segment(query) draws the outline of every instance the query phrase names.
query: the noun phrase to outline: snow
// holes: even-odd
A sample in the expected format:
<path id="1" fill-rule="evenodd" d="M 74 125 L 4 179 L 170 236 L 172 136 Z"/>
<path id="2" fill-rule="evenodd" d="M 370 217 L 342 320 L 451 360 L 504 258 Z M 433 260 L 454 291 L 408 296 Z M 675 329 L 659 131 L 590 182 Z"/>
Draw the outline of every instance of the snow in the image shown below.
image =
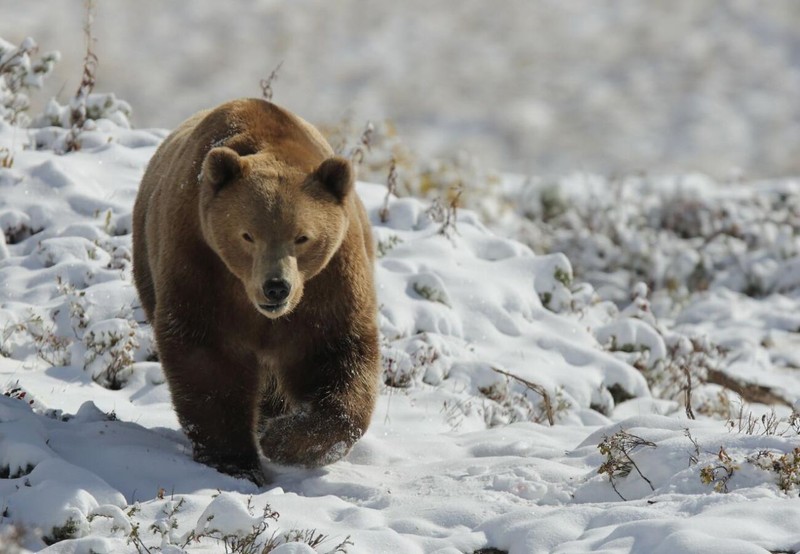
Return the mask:
<path id="1" fill-rule="evenodd" d="M 47 128 L 28 132 L 9 125 L 0 126 L 0 145 L 15 149 L 13 167 L 0 170 L 0 388 L 0 545 L 11 542 L 11 525 L 20 525 L 25 550 L 55 553 L 122 552 L 218 552 L 249 536 L 262 545 L 272 538 L 280 544 L 273 552 L 328 552 L 339 546 L 351 553 L 470 553 L 488 546 L 512 553 L 794 552 L 800 550 L 798 480 L 791 457 L 800 440 L 791 407 L 800 397 L 797 345 L 800 326 L 796 272 L 797 239 L 790 219 L 783 227 L 769 223 L 770 201 L 753 202 L 753 194 L 797 194 L 797 182 L 784 181 L 729 188 L 697 178 L 680 179 L 682 196 L 711 207 L 726 206 L 732 222 L 744 225 L 741 256 L 764 268 L 780 267 L 780 278 L 763 284 L 765 294 L 746 296 L 722 253 L 708 252 L 711 265 L 723 271 L 705 290 L 686 292 L 690 302 L 671 301 L 660 284 L 673 263 L 655 264 L 654 290 L 635 281 L 623 262 L 615 280 L 601 279 L 607 266 L 591 255 L 602 234 L 574 249 L 565 227 L 540 225 L 541 235 L 518 234 L 538 250 L 536 236 L 568 247 L 565 253 L 538 254 L 518 240 L 497 235 L 489 227 L 524 230 L 530 222 L 513 213 L 483 223 L 474 211 L 460 210 L 453 226 L 438 218 L 427 203 L 411 198 L 390 198 L 387 222 L 379 216 L 386 192 L 384 185 L 357 184 L 375 229 L 383 370 L 381 393 L 369 431 L 343 460 L 319 470 L 279 468 L 265 487 L 227 476 L 192 461 L 190 446 L 176 420 L 160 364 L 153 357 L 154 341 L 131 282 L 131 209 L 144 167 L 166 132 L 133 130 L 101 120 L 79 151 L 61 155 L 50 149 L 23 149 L 21 137 L 52 133 L 54 148 L 64 131 Z M 747 385 L 761 385 L 783 400 L 774 406 L 774 425 L 767 405 L 741 401 L 719 384 L 702 380 L 712 368 Z M 675 238 L 647 236 L 624 224 L 643 218 L 617 219 L 619 238 L 655 245 L 654 258 L 684 259 L 693 249 Z M 639 181 L 637 192 L 654 186 L 643 203 L 653 218 L 676 190 L 666 182 Z M 597 446 L 620 440 L 624 432 L 637 444 L 626 452 L 633 466 L 610 445 L 625 468 L 599 474 L 609 458 Z M 592 187 L 603 187 L 603 178 L 566 178 L 574 206 L 593 205 Z M 685 416 L 682 363 L 695 375 L 692 404 L 697 420 Z M 542 196 L 509 177 L 503 189 L 535 205 Z M 314 548 L 314 533 L 328 536 Z"/>
<path id="2" fill-rule="evenodd" d="M 793 1 L 665 0 L 658 2 L 573 2 L 509 0 L 499 9 L 483 0 L 407 0 L 403 2 L 230 0 L 222 10 L 218 1 L 165 4 L 156 0 L 122 0 L 111 3 L 98 2 L 95 23 L 98 90 L 110 90 L 131 103 L 136 126 L 173 127 L 196 111 L 234 97 L 260 94 L 259 82 L 282 62 L 274 88 L 276 100 L 315 124 L 330 127 L 348 119 L 360 128 L 369 118 L 378 128 L 386 117 L 412 151 L 427 159 L 432 153 L 451 160 L 468 152 L 493 169 L 556 175 L 579 168 L 599 173 L 702 170 L 723 178 L 730 175 L 767 176 L 797 174 L 800 168 L 795 146 L 800 140 L 800 66 L 798 60 L 800 16 Z M 79 3 L 0 0 L 0 13 L 14 14 L 0 19 L 0 36 L 18 44 L 30 33 L 45 50 L 56 48 L 64 54 L 42 94 L 30 95 L 35 103 L 59 94 L 63 100 L 78 88 L 85 49 L 82 30 L 84 14 Z"/>

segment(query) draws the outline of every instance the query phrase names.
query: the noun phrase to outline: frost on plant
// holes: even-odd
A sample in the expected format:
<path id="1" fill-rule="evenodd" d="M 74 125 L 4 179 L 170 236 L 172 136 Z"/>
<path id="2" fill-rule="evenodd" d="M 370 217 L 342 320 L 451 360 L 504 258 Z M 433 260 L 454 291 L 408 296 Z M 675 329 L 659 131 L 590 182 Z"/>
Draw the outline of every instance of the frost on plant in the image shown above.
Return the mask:
<path id="1" fill-rule="evenodd" d="M 615 492 L 622 500 L 626 500 L 617 489 L 615 479 L 627 477 L 634 468 L 641 478 L 646 481 L 651 490 L 655 490 L 651 482 L 641 471 L 632 457 L 633 452 L 644 447 L 656 448 L 656 444 L 621 429 L 611 436 L 605 436 L 598 446 L 599 452 L 607 458 L 598 470 L 598 474 L 606 474 Z"/>
<path id="2" fill-rule="evenodd" d="M 59 58 L 59 54 L 55 52 L 43 55 L 40 60 L 33 62 L 32 57 L 36 50 L 36 43 L 31 39 L 26 39 L 17 49 L 0 38 L 0 119 L 22 126 L 29 126 L 33 128 L 46 128 L 31 135 L 36 148 L 50 148 L 59 153 L 65 153 L 80 149 L 82 145 L 81 134 L 86 131 L 94 131 L 98 129 L 97 121 L 107 120 L 120 127 L 130 128 L 131 106 L 111 93 L 94 93 L 98 58 L 94 50 L 94 38 L 92 32 L 94 12 L 94 0 L 87 0 L 85 30 L 87 48 L 84 58 L 79 86 L 74 95 L 63 105 L 51 98 L 42 113 L 31 119 L 23 116 L 29 105 L 27 93 L 31 88 L 40 88 L 44 77 L 48 75 Z"/>
<path id="3" fill-rule="evenodd" d="M 681 303 L 695 294 L 721 285 L 754 297 L 796 289 L 799 282 L 793 272 L 777 272 L 766 260 L 790 260 L 798 255 L 800 228 L 797 196 L 780 187 L 728 198 L 723 208 L 714 196 L 698 195 L 680 178 L 655 179 L 647 176 L 631 176 L 609 179 L 588 175 L 566 177 L 554 183 L 529 181 L 508 198 L 521 217 L 521 229 L 514 229 L 536 252 L 562 252 L 573 262 L 576 276 L 597 287 L 606 286 L 607 298 L 623 302 L 625 293 L 637 281 L 644 281 L 657 296 Z M 704 179 L 698 184 L 712 189 L 715 184 Z"/>
<path id="4" fill-rule="evenodd" d="M 379 217 L 382 223 L 387 223 L 390 215 L 389 206 L 389 201 L 391 197 L 397 195 L 397 184 L 398 180 L 397 165 L 396 159 L 392 156 L 390 163 L 388 176 L 387 179 L 387 190 L 382 207 L 379 211 Z"/>
<path id="5" fill-rule="evenodd" d="M 796 409 L 786 418 L 781 418 L 772 410 L 759 416 L 745 410 L 745 404 L 741 401 L 736 416 L 729 413 L 726 425 L 729 431 L 743 434 L 761 436 L 784 436 L 796 437 L 800 436 L 800 413 Z M 729 412 L 733 412 L 729 403 Z"/>
<path id="6" fill-rule="evenodd" d="M 785 493 L 796 492 L 800 487 L 800 447 L 798 447 L 787 453 L 778 453 L 766 450 L 758 452 L 757 454 L 748 458 L 749 462 L 766 471 L 774 473 L 777 480 L 778 487 Z"/>
<path id="7" fill-rule="evenodd" d="M 85 96 L 85 114 L 84 125 L 86 130 L 95 127 L 94 123 L 87 124 L 87 122 L 95 122 L 102 119 L 110 120 L 117 125 L 124 128 L 131 128 L 130 119 L 132 112 L 130 104 L 123 100 L 119 99 L 112 93 L 90 93 Z M 72 114 L 73 110 L 72 103 L 65 105 L 59 104 L 55 99 L 51 99 L 46 105 L 42 114 L 34 119 L 31 124 L 32 127 L 58 127 L 66 129 L 72 129 Z"/>
<path id="8" fill-rule="evenodd" d="M 44 320 L 40 315 L 32 314 L 26 323 L 26 327 L 28 332 L 32 338 L 38 357 L 43 361 L 53 366 L 65 366 L 70 363 L 71 357 L 69 350 L 72 342 L 68 337 L 59 336 L 56 332 L 55 325 Z"/>
<path id="9" fill-rule="evenodd" d="M 487 398 L 497 403 L 497 408 L 487 408 L 484 415 L 488 426 L 492 426 L 520 421 L 532 421 L 540 424 L 546 422 L 551 426 L 555 424 L 557 416 L 571 408 L 570 402 L 565 398 L 562 389 L 557 390 L 553 396 L 542 386 L 501 369 L 493 367 L 491 370 L 507 378 L 505 382 L 497 382 L 487 387 L 479 387 L 479 391 Z M 511 390 L 508 380 L 512 380 L 525 388 L 522 393 Z M 541 400 L 537 403 L 528 398 L 528 392 L 533 392 Z"/>
<path id="10" fill-rule="evenodd" d="M 59 52 L 49 52 L 43 55 L 37 60 L 35 59 L 38 49 L 36 42 L 31 38 L 26 38 L 18 47 L 0 38 L 0 120 L 25 127 L 29 120 L 25 114 L 31 105 L 28 94 L 31 89 L 38 89 L 42 87 L 44 78 L 50 74 L 60 57 Z"/>
<path id="11" fill-rule="evenodd" d="M 387 253 L 397 246 L 403 242 L 399 236 L 395 234 L 391 234 L 382 240 L 378 240 L 376 247 L 376 253 L 378 258 L 382 258 L 386 256 Z"/>
<path id="12" fill-rule="evenodd" d="M 84 358 L 84 369 L 90 372 L 94 380 L 105 387 L 115 390 L 122 388 L 130 375 L 135 353 L 139 345 L 136 335 L 137 326 L 134 321 L 126 319 L 112 319 L 103 321 L 90 327 L 84 336 L 83 340 L 86 350 Z"/>
<path id="13" fill-rule="evenodd" d="M 387 387 L 404 389 L 412 387 L 421 376 L 427 377 L 428 373 L 440 362 L 441 355 L 439 351 L 431 345 L 423 344 L 409 354 L 398 349 L 392 348 L 383 349 L 381 355 L 383 374 L 383 382 Z"/>
<path id="14" fill-rule="evenodd" d="M 447 300 L 445 295 L 440 291 L 428 285 L 418 283 L 414 283 L 412 287 L 415 292 L 422 297 L 430 301 L 441 303 L 447 305 Z"/>
<path id="15" fill-rule="evenodd" d="M 252 497 L 248 497 L 246 506 L 227 506 L 226 510 L 214 506 L 214 502 L 206 509 L 195 528 L 181 537 L 175 532 L 178 528 L 176 514 L 183 504 L 183 498 L 179 502 L 169 501 L 163 512 L 164 517 L 152 527 L 153 532 L 162 536 L 162 548 L 168 545 L 180 546 L 183 550 L 191 545 L 206 546 L 214 545 L 216 551 L 232 554 L 268 554 L 282 545 L 295 542 L 305 544 L 317 552 L 331 554 L 346 554 L 348 546 L 354 545 L 349 536 L 337 543 L 332 543 L 331 537 L 314 529 L 292 529 L 282 532 L 274 527 L 281 515 L 267 503 L 260 513 L 256 513 Z M 139 552 L 149 552 L 137 532 L 133 541 Z M 231 520 L 230 515 L 231 508 L 235 511 L 240 509 L 239 518 L 249 521 L 246 525 Z"/>
<path id="16" fill-rule="evenodd" d="M 75 538 L 80 536 L 81 528 L 80 522 L 70 516 L 62 525 L 53 527 L 48 534 L 43 537 L 43 540 L 49 545 L 62 541 Z"/>
<path id="17" fill-rule="evenodd" d="M 710 381 L 712 375 L 718 375 L 725 353 L 723 348 L 713 343 L 706 337 L 689 337 L 681 335 L 673 335 L 665 339 L 667 349 L 666 356 L 653 366 L 637 366 L 643 373 L 652 391 L 661 398 L 681 400 L 688 418 L 695 419 L 692 394 L 695 388 Z M 702 406 L 701 413 L 713 411 L 713 406 L 706 401 Z"/>
<path id="18" fill-rule="evenodd" d="M 732 458 L 722 446 L 716 456 L 717 459 L 712 463 L 705 466 L 700 470 L 700 478 L 702 483 L 713 487 L 716 492 L 724 493 L 728 493 L 728 483 L 735 473 L 740 467 Z"/>
<path id="19" fill-rule="evenodd" d="M 6 147 L 0 147 L 0 168 L 8 169 L 12 167 L 14 162 L 14 157 L 10 149 Z"/>
<path id="20" fill-rule="evenodd" d="M 451 306 L 451 301 L 443 280 L 437 274 L 430 272 L 423 272 L 414 276 L 411 285 L 412 290 L 421 297 L 429 301 L 439 303 L 449 307 Z"/>
<path id="21" fill-rule="evenodd" d="M 57 279 L 57 289 L 60 295 L 65 296 L 69 314 L 70 322 L 76 337 L 82 336 L 84 331 L 89 326 L 89 319 L 87 313 L 87 305 L 85 299 L 85 291 L 78 291 L 74 285 L 64 280 L 59 276 Z"/>
<path id="22" fill-rule="evenodd" d="M 461 198 L 464 188 L 461 183 L 456 183 L 447 193 L 446 201 L 439 197 L 435 198 L 426 212 L 429 218 L 440 225 L 438 233 L 452 240 L 457 233 L 458 235 L 457 224 L 458 208 L 460 204 Z"/>

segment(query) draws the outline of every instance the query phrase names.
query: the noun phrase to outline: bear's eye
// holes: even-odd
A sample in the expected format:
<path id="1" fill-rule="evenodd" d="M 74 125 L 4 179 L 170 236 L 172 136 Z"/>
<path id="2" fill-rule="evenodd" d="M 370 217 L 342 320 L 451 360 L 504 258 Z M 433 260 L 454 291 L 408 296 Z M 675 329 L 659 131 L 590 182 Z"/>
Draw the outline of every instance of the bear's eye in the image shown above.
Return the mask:
<path id="1" fill-rule="evenodd" d="M 250 243 L 254 242 L 254 240 L 252 236 L 248 233 L 246 233 L 246 232 L 242 234 L 242 238 L 247 242 L 251 242 Z"/>
<path id="2" fill-rule="evenodd" d="M 308 237 L 304 235 L 299 235 L 295 240 L 295 244 L 299 245 L 302 244 L 306 243 L 309 239 Z"/>

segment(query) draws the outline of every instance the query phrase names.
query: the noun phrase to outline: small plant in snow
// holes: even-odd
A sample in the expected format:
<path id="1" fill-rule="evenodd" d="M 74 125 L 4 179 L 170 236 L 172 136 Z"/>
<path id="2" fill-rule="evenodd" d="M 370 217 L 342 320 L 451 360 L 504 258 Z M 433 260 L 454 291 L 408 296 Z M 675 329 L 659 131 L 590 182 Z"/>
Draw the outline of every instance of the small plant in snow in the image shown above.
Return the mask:
<path id="1" fill-rule="evenodd" d="M 106 267 L 108 269 L 119 270 L 123 271 L 131 267 L 132 261 L 132 254 L 130 248 L 126 246 L 108 244 L 104 249 L 109 253 L 111 257 Z"/>
<path id="2" fill-rule="evenodd" d="M 316 549 L 326 542 L 332 540 L 329 536 L 317 531 L 316 529 L 304 529 L 300 530 L 291 530 L 283 535 L 284 544 L 294 542 L 306 544 L 312 548 Z M 347 546 L 353 546 L 354 544 L 348 536 L 330 550 L 326 550 L 326 554 L 346 554 L 347 550 Z M 266 549 L 262 551 L 265 554 L 273 549 Z"/>
<path id="3" fill-rule="evenodd" d="M 729 391 L 724 389 L 718 391 L 710 397 L 706 398 L 696 406 L 696 411 L 705 416 L 720 419 L 725 419 L 730 422 L 733 413 L 733 409 Z"/>
<path id="4" fill-rule="evenodd" d="M 689 457 L 689 467 L 693 466 L 699 463 L 700 452 L 700 448 L 698 442 L 691 433 L 690 428 L 685 428 L 684 433 L 688 440 L 689 440 L 693 447 L 692 452 Z"/>
<path id="5" fill-rule="evenodd" d="M 567 211 L 568 205 L 562 196 L 558 185 L 551 185 L 542 189 L 540 193 L 539 200 L 541 211 L 541 217 L 546 222 L 551 220 L 561 215 Z"/>
<path id="6" fill-rule="evenodd" d="M 785 493 L 796 493 L 800 487 L 800 446 L 786 453 L 766 449 L 757 451 L 753 454 L 735 459 L 721 446 L 713 462 L 700 469 L 700 478 L 703 484 L 712 486 L 716 492 L 728 493 L 728 483 L 745 462 L 764 471 L 775 474 L 777 487 Z"/>
<path id="7" fill-rule="evenodd" d="M 185 503 L 185 499 L 181 498 L 176 501 L 172 500 L 167 501 L 164 506 L 158 519 L 150 525 L 150 531 L 155 535 L 160 535 L 162 540 L 162 545 L 174 544 L 176 538 L 174 534 L 178 527 L 177 515 Z M 138 526 L 134 536 L 138 537 Z"/>
<path id="8" fill-rule="evenodd" d="M 507 382 L 505 386 L 497 383 L 489 387 L 480 387 L 479 390 L 483 395 L 499 404 L 509 423 L 522 420 L 540 423 L 547 421 L 549 425 L 553 426 L 558 415 L 568 410 L 571 406 L 568 400 L 564 398 L 563 391 L 559 390 L 555 392 L 555 402 L 549 392 L 542 386 L 498 368 L 493 367 L 492 370 L 524 386 L 525 394 L 511 392 Z M 541 402 L 537 406 L 527 398 L 527 391 L 533 392 L 541 398 Z M 493 422 L 498 414 L 487 412 Z M 521 414 L 525 414 L 524 418 L 517 418 Z"/>
<path id="9" fill-rule="evenodd" d="M 730 416 L 726 424 L 729 431 L 743 434 L 761 436 L 796 436 L 800 435 L 800 412 L 794 410 L 787 419 L 783 419 L 778 417 L 776 413 L 772 410 L 759 416 L 754 415 L 751 410 L 745 413 L 745 403 L 741 402 L 736 416 Z"/>
<path id="10" fill-rule="evenodd" d="M 14 157 L 10 150 L 6 147 L 0 147 L 0 168 L 4 168 L 7 169 L 13 167 Z"/>
<path id="11" fill-rule="evenodd" d="M 616 488 L 615 479 L 627 477 L 634 469 L 647 483 L 651 490 L 655 490 L 651 482 L 641 471 L 631 456 L 634 451 L 643 447 L 656 448 L 656 444 L 621 429 L 611 436 L 604 436 L 598 446 L 599 452 L 606 457 L 606 461 L 601 465 L 597 472 L 608 475 L 610 483 L 615 492 L 622 500 L 626 500 Z"/>
<path id="12" fill-rule="evenodd" d="M 390 356 L 382 355 L 383 381 L 386 386 L 394 388 L 409 388 L 413 383 L 413 374 L 409 371 L 403 371 L 397 358 Z"/>
<path id="13" fill-rule="evenodd" d="M 24 466 L 18 466 L 13 473 L 9 465 L 0 466 L 0 479 L 17 479 L 25 476 L 31 473 L 35 469 L 35 465 L 28 463 Z"/>
<path id="14" fill-rule="evenodd" d="M 387 237 L 386 239 L 378 241 L 376 247 L 377 253 L 377 257 L 380 258 L 384 257 L 388 252 L 394 248 L 399 244 L 403 242 L 398 235 L 392 234 Z"/>
<path id="15" fill-rule="evenodd" d="M 93 27 L 95 11 L 95 5 L 94 0 L 85 0 L 86 18 L 84 26 L 84 31 L 86 43 L 86 51 L 83 62 L 81 81 L 74 97 L 71 107 L 71 122 L 74 129 L 82 128 L 85 123 L 88 116 L 87 105 L 88 99 L 94 88 L 96 81 L 96 73 L 98 62 L 98 58 L 94 50 L 95 39 L 93 35 Z"/>
<path id="16" fill-rule="evenodd" d="M 462 424 L 466 416 L 472 415 L 476 409 L 475 403 L 473 398 L 465 398 L 457 401 L 445 400 L 443 403 L 441 412 L 444 414 L 446 420 L 452 431 L 457 431 Z"/>
<path id="17" fill-rule="evenodd" d="M 54 98 L 48 102 L 42 114 L 33 120 L 31 127 L 60 127 L 68 131 L 60 134 L 53 140 L 52 134 L 37 134 L 34 138 L 37 148 L 51 147 L 57 153 L 66 153 L 79 150 L 82 146 L 81 135 L 86 131 L 96 130 L 96 120 L 106 119 L 121 127 L 130 128 L 131 107 L 127 102 L 117 99 L 113 93 L 94 93 L 98 63 L 98 58 L 94 50 L 95 40 L 93 33 L 95 6 L 95 0 L 85 0 L 85 15 L 84 31 L 86 43 L 86 50 L 83 62 L 81 78 L 78 88 L 66 106 L 60 105 Z"/>
<path id="18" fill-rule="evenodd" d="M 562 284 L 569 289 L 572 283 L 572 278 L 571 274 L 567 271 L 560 267 L 556 267 L 554 271 L 554 279 Z"/>
<path id="19" fill-rule="evenodd" d="M 14 336 L 25 331 L 27 326 L 23 323 L 17 323 L 7 322 L 0 333 L 0 356 L 8 358 L 12 358 L 12 353 L 10 344 Z"/>
<path id="20" fill-rule="evenodd" d="M 116 319 L 102 322 L 94 326 L 84 335 L 83 340 L 86 350 L 84 358 L 84 369 L 91 372 L 93 379 L 100 384 L 113 390 L 118 390 L 124 385 L 131 371 L 135 353 L 139 345 L 136 336 L 136 330 L 138 326 L 135 321 L 128 319 Z"/>
<path id="21" fill-rule="evenodd" d="M 379 217 L 382 223 L 388 222 L 389 218 L 389 201 L 392 195 L 397 195 L 397 165 L 395 157 L 393 155 L 390 162 L 389 172 L 387 179 L 387 190 L 383 205 L 379 211 Z"/>
<path id="22" fill-rule="evenodd" d="M 71 358 L 69 349 L 73 341 L 67 337 L 58 336 L 55 332 L 55 325 L 51 323 L 46 323 L 42 317 L 36 314 L 32 314 L 26 323 L 26 329 L 32 338 L 39 358 L 52 366 L 65 366 L 69 364 Z"/>
<path id="23" fill-rule="evenodd" d="M 30 105 L 28 93 L 31 89 L 41 88 L 44 78 L 50 74 L 60 57 L 59 52 L 48 52 L 35 62 L 33 58 L 37 52 L 38 48 L 33 38 L 26 38 L 17 48 L 0 37 L 0 120 L 24 126 L 28 121 L 24 113 L 28 110 Z"/>
<path id="24" fill-rule="evenodd" d="M 489 386 L 478 387 L 479 392 L 493 403 L 484 405 L 483 410 L 484 421 L 489 428 L 521 421 L 534 421 L 538 423 L 544 423 L 547 413 L 546 404 L 541 401 L 538 413 L 534 403 L 527 395 L 527 390 L 523 393 L 510 390 L 508 380 L 496 382 Z"/>
<path id="25" fill-rule="evenodd" d="M 53 527 L 48 534 L 42 537 L 42 538 L 46 544 L 51 545 L 69 539 L 77 538 L 80 532 L 80 525 L 78 521 L 71 517 L 70 516 L 62 525 Z"/>
<path id="26" fill-rule="evenodd" d="M 544 292 L 539 295 L 539 297 L 541 302 L 543 306 L 544 307 L 549 309 L 550 305 L 550 303 L 552 300 L 552 293 L 548 292 Z"/>
<path id="27" fill-rule="evenodd" d="M 432 302 L 440 303 L 445 305 L 449 305 L 445 294 L 441 291 L 429 285 L 416 282 L 412 283 L 412 289 L 421 297 Z"/>
<path id="28" fill-rule="evenodd" d="M 706 337 L 673 336 L 667 339 L 667 357 L 651 367 L 639 367 L 655 395 L 662 398 L 682 400 L 688 417 L 694 419 L 692 396 L 694 388 L 706 382 L 713 382 L 713 376 L 719 375 L 726 352 L 724 348 L 715 344 Z"/>
<path id="29" fill-rule="evenodd" d="M 392 349 L 382 352 L 383 381 L 386 386 L 394 388 L 408 388 L 412 386 L 416 379 L 440 358 L 440 354 L 432 345 L 422 345 L 406 358 L 400 359 Z"/>
<path id="30" fill-rule="evenodd" d="M 270 521 L 277 522 L 280 513 L 273 511 L 268 503 L 264 508 L 258 523 L 252 526 L 251 530 L 246 533 L 225 533 L 214 527 L 214 514 L 210 515 L 206 518 L 203 531 L 190 531 L 184 541 L 184 548 L 192 543 L 198 543 L 205 539 L 210 539 L 222 544 L 225 554 L 260 554 L 268 552 L 277 545 L 277 533 L 273 531 L 269 538 L 266 534 L 270 527 Z M 254 514 L 254 508 L 252 504 L 252 496 L 247 499 L 247 511 L 252 517 Z"/>
<path id="31" fill-rule="evenodd" d="M 190 531 L 183 542 L 183 549 L 193 543 L 201 543 L 208 539 L 219 543 L 226 554 L 268 554 L 284 544 L 295 542 L 303 543 L 318 551 L 330 554 L 341 554 L 347 552 L 347 546 L 354 545 L 349 536 L 339 543 L 328 549 L 322 551 L 318 550 L 325 543 L 331 540 L 329 536 L 314 529 L 292 529 L 281 534 L 277 531 L 271 529 L 271 524 L 278 521 L 280 514 L 267 504 L 260 515 L 257 523 L 253 524 L 249 531 L 236 533 L 224 532 L 214 527 L 214 518 L 213 514 L 207 517 L 204 531 Z M 247 510 L 251 516 L 256 514 L 250 497 L 247 502 Z M 175 544 L 169 542 L 165 544 Z"/>
<path id="32" fill-rule="evenodd" d="M 604 346 L 605 350 L 612 352 L 622 352 L 628 354 L 638 353 L 644 355 L 633 358 L 631 365 L 641 370 L 646 369 L 646 362 L 650 348 L 646 345 L 627 342 L 620 343 L 616 335 L 611 335 L 610 340 Z"/>
<path id="33" fill-rule="evenodd" d="M 449 195 L 449 199 L 446 203 L 440 198 L 435 198 L 430 206 L 425 212 L 432 221 L 440 224 L 439 233 L 451 240 L 458 232 L 457 227 L 457 211 L 463 190 L 463 184 L 459 183 L 450 189 Z"/>
<path id="34" fill-rule="evenodd" d="M 85 299 L 85 291 L 78 291 L 75 286 L 58 276 L 57 279 L 57 289 L 59 294 L 66 297 L 71 325 L 76 338 L 81 338 L 85 330 L 89 324 L 89 319 L 87 313 L 87 307 Z"/>
<path id="35" fill-rule="evenodd" d="M 371 149 L 375 132 L 375 127 L 372 122 L 368 121 L 360 137 L 357 145 L 351 149 L 347 156 L 354 165 L 358 166 L 362 164 L 366 155 Z"/>
<path id="36" fill-rule="evenodd" d="M 560 415 L 568 411 L 572 406 L 569 400 L 565 397 L 564 392 L 562 387 L 558 387 L 551 399 L 549 403 L 542 402 L 537 405 L 531 420 L 536 423 L 544 423 L 546 420 L 551 426 L 557 421 Z"/>
<path id="37" fill-rule="evenodd" d="M 700 471 L 700 478 L 702 483 L 713 487 L 716 492 L 724 493 L 728 493 L 728 483 L 735 473 L 740 467 L 725 450 L 724 447 L 720 447 L 719 451 L 716 455 L 717 459 L 714 463 L 704 466 Z"/>
<path id="38" fill-rule="evenodd" d="M 130 128 L 131 106 L 126 102 L 117 98 L 113 93 L 93 93 L 88 95 L 86 102 L 86 119 L 84 125 L 74 130 L 71 124 L 71 115 L 70 106 L 63 106 L 54 100 L 50 100 L 45 107 L 43 113 L 32 121 L 32 127 L 59 127 L 70 130 L 63 144 L 57 141 L 53 148 L 58 153 L 63 153 L 80 149 L 80 133 L 96 128 L 95 121 L 102 119 L 106 119 L 121 127 Z M 37 148 L 46 148 L 46 143 L 38 143 Z M 68 140 L 79 141 L 71 145 L 65 142 Z"/>
<path id="39" fill-rule="evenodd" d="M 109 530 L 111 534 L 121 532 L 127 535 L 132 531 L 132 526 L 130 520 L 130 516 L 116 506 L 112 505 L 98 506 L 88 514 L 87 521 L 91 523 L 99 518 L 104 518 L 110 520 L 111 525 Z"/>
<path id="40" fill-rule="evenodd" d="M 132 523 L 130 532 L 129 532 L 125 542 L 128 544 L 133 544 L 136 549 L 138 554 L 151 554 L 151 549 L 146 546 L 143 541 L 140 532 L 141 524 L 137 522 L 138 523 Z"/>
<path id="41" fill-rule="evenodd" d="M 85 126 L 88 116 L 87 104 L 96 82 L 96 74 L 98 58 L 94 50 L 93 23 L 95 12 L 94 0 L 85 0 L 86 19 L 84 26 L 86 45 L 86 51 L 83 62 L 81 81 L 70 106 L 70 130 L 66 137 L 65 142 L 67 152 L 79 150 L 81 146 L 79 136 Z"/>
<path id="42" fill-rule="evenodd" d="M 778 487 L 787 494 L 791 492 L 796 491 L 800 488 L 800 446 L 790 452 L 781 454 L 771 451 L 764 450 L 759 452 L 755 455 L 748 458 L 749 462 L 762 469 L 776 474 Z"/>
<path id="43" fill-rule="evenodd" d="M 543 307 L 555 313 L 574 313 L 580 311 L 582 302 L 586 302 L 587 298 L 581 293 L 582 287 L 573 287 L 572 269 L 568 260 L 561 255 L 553 256 L 549 263 L 552 271 L 551 275 L 544 273 L 535 280 L 535 289 Z"/>

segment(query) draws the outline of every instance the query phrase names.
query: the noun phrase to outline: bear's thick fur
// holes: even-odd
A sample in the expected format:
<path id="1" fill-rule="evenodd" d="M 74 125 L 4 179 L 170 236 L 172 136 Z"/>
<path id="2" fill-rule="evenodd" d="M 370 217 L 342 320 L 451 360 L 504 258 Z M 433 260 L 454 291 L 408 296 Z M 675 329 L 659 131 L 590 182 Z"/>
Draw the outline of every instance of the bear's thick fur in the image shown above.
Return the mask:
<path id="1" fill-rule="evenodd" d="M 339 460 L 366 430 L 375 404 L 379 366 L 377 311 L 373 280 L 373 244 L 366 212 L 354 189 L 354 174 L 349 161 L 337 157 L 319 132 L 300 118 L 269 102 L 243 98 L 197 114 L 182 124 L 160 146 L 146 169 L 134 208 L 133 235 L 135 282 L 146 314 L 154 328 L 158 349 L 178 417 L 194 448 L 195 458 L 228 473 L 262 481 L 259 450 L 275 463 L 313 467 Z"/>

